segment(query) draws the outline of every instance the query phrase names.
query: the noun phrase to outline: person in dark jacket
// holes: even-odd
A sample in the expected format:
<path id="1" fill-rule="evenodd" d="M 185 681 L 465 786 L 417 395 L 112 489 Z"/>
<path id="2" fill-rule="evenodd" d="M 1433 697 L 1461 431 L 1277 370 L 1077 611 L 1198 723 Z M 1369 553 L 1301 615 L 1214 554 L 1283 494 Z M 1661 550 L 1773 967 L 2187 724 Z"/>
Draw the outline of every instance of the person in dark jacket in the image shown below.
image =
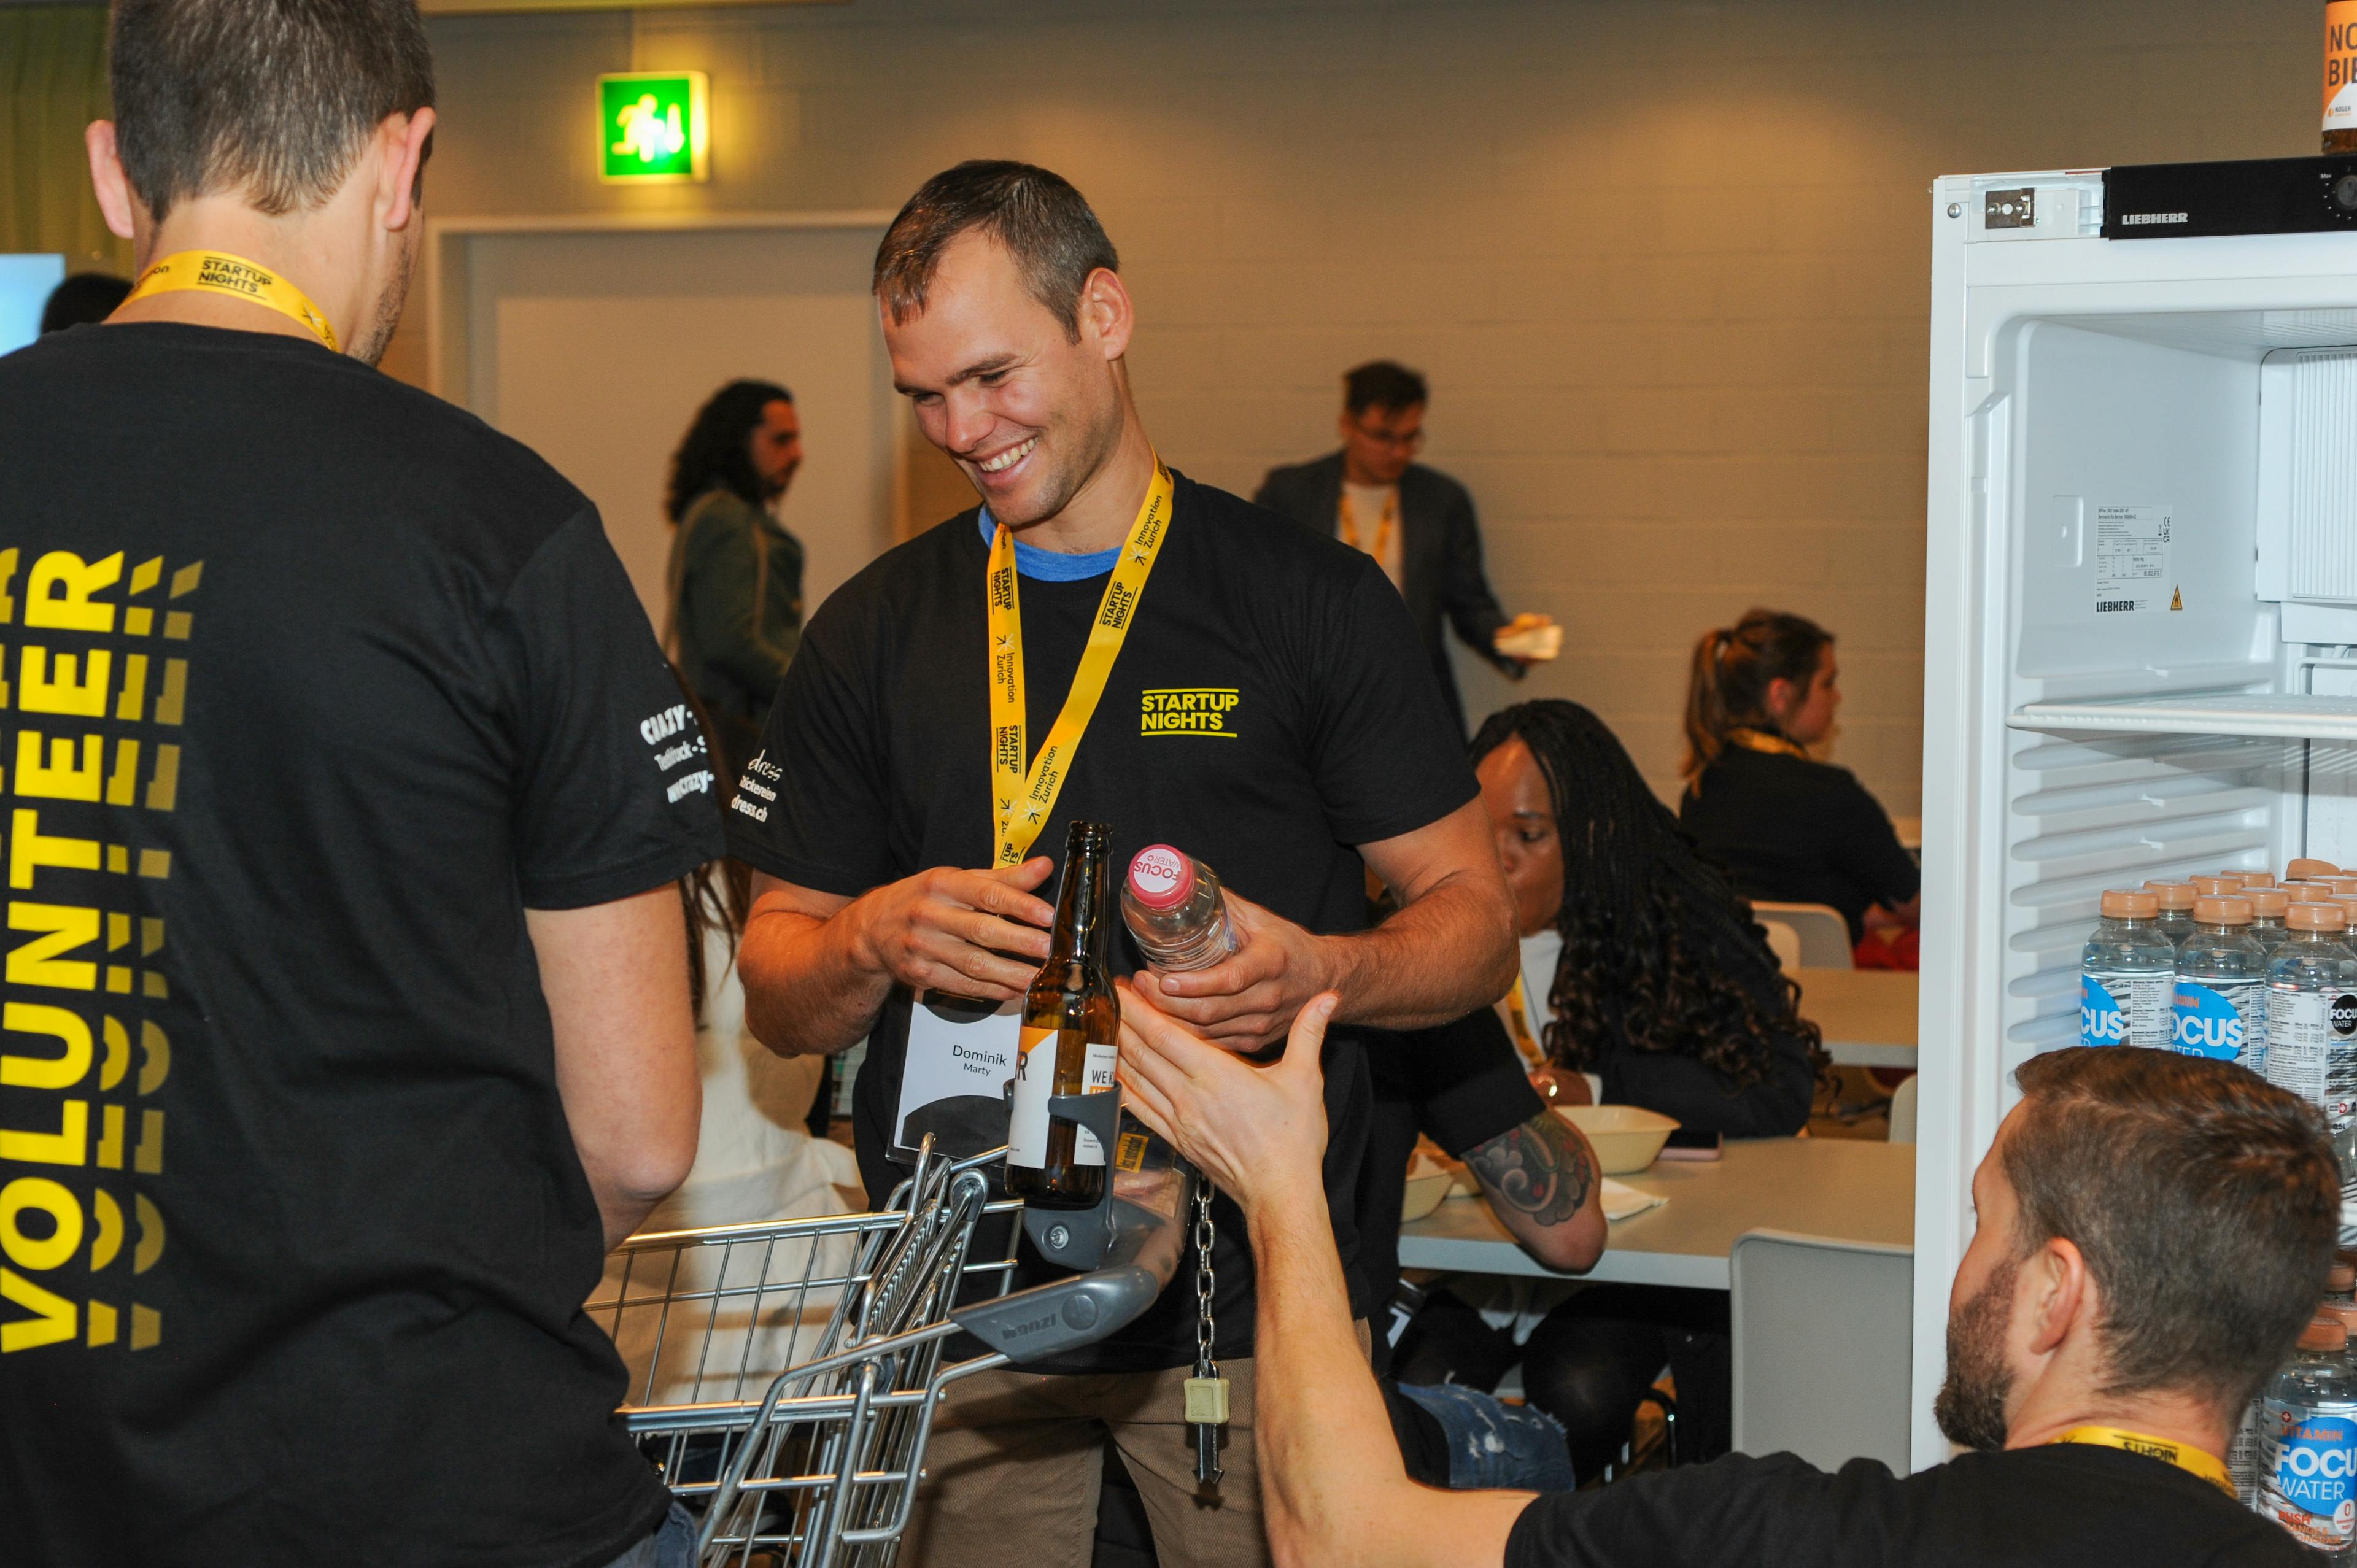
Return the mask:
<path id="1" fill-rule="evenodd" d="M 1485 576 L 1479 525 L 1470 494 L 1458 479 L 1412 461 L 1424 444 L 1428 388 L 1422 375 L 1391 361 L 1378 360 L 1346 373 L 1344 407 L 1338 423 L 1343 448 L 1319 459 L 1270 470 L 1254 498 L 1256 503 L 1359 548 L 1375 558 L 1406 601 L 1453 715 L 1462 728 L 1465 714 L 1448 656 L 1444 623 L 1473 651 L 1512 679 L 1520 679 L 1531 660 L 1553 657 L 1559 639 L 1549 618 L 1533 613 L 1508 619 Z M 1501 635 L 1523 650 L 1520 658 L 1499 648 Z"/>
<path id="2" fill-rule="evenodd" d="M 1470 747 L 1524 938 L 1551 933 L 1561 946 L 1544 990 L 1523 983 L 1508 1008 L 1544 1053 L 1537 1081 L 1558 1102 L 1629 1102 L 1672 1116 L 1688 1128 L 1738 1137 L 1790 1136 L 1805 1127 L 1823 1057 L 1819 1030 L 1798 1014 L 1799 988 L 1782 973 L 1761 929 L 1720 870 L 1699 855 L 1609 729 L 1585 707 L 1554 699 L 1517 704 L 1490 717 Z M 1626 1440 L 1636 1408 L 1666 1361 L 1677 1380 L 1682 1457 L 1709 1457 L 1728 1448 L 1731 1409 L 1727 1295 L 1720 1292 L 1605 1284 L 1575 1294 L 1543 1320 L 1523 1347 L 1525 1396 L 1566 1425 L 1576 1474 L 1591 1477 Z"/>
<path id="3" fill-rule="evenodd" d="M 708 717 L 719 773 L 734 779 L 757 747 L 770 702 L 799 645 L 802 620 L 803 545 L 776 521 L 775 512 L 802 459 L 800 425 L 791 392 L 767 381 L 738 381 L 723 387 L 700 410 L 673 457 L 664 510 L 676 529 L 668 564 L 665 646 Z"/>

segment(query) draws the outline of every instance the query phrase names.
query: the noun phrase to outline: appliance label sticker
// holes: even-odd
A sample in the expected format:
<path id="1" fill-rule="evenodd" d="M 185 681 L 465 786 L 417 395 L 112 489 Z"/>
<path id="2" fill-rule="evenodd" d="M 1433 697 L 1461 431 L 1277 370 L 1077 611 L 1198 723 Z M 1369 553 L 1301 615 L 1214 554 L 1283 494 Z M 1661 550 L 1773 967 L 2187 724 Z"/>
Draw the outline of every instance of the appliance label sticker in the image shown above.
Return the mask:
<path id="1" fill-rule="evenodd" d="M 2094 508 L 2094 610 L 2098 615 L 2169 610 L 2177 597 L 2171 574 L 2172 508 L 2167 505 L 2099 505 Z"/>

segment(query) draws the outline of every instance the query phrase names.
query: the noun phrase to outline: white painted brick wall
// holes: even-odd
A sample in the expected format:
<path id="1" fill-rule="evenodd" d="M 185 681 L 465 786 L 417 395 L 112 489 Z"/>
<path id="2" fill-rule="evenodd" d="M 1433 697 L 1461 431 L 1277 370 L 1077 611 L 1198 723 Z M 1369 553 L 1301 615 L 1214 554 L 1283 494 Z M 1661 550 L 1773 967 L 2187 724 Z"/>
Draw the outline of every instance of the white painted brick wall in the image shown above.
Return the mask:
<path id="1" fill-rule="evenodd" d="M 1340 369 L 1378 354 L 1405 359 L 1434 380 L 1429 460 L 1467 480 L 1483 510 L 1494 580 L 1511 607 L 1549 610 L 1568 627 L 1563 660 L 1516 688 L 1477 666 L 1464 675 L 1475 715 L 1516 694 L 1572 696 L 1601 712 L 1663 790 L 1673 790 L 1686 650 L 1697 632 L 1760 602 L 1818 617 L 1839 634 L 1848 697 L 1835 753 L 1901 815 L 1919 810 L 1928 181 L 1941 173 L 2170 159 L 2287 156 L 2313 150 L 2319 7 L 2269 0 L 2159 6 L 2123 0 L 1797 0 L 1755 3 L 1071 3 L 862 0 L 843 7 L 436 20 L 445 119 L 429 179 L 441 214 L 897 206 L 926 174 L 963 156 L 1016 156 L 1058 167 L 1092 197 L 1119 246 L 1144 317 L 1132 369 L 1161 449 L 1196 476 L 1248 492 L 1266 467 L 1328 449 Z M 594 74 L 668 66 L 712 72 L 716 177 L 706 188 L 617 192 L 594 180 Z M 415 314 L 388 368 L 414 376 L 423 366 Z"/>

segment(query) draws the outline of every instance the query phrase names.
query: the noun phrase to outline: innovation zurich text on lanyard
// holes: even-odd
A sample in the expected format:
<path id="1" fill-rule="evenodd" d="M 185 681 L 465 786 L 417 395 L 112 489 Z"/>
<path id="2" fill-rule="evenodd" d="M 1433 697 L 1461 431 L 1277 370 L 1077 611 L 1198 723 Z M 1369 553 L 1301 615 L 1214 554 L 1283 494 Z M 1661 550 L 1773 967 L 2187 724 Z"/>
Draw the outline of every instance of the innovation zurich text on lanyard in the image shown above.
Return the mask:
<path id="1" fill-rule="evenodd" d="M 330 351 L 339 351 L 339 341 L 331 323 L 303 292 L 273 270 L 229 253 L 202 250 L 177 252 L 154 263 L 141 276 L 124 303 L 167 292 L 193 290 L 230 295 L 271 308 L 297 321 L 313 332 Z"/>
<path id="2" fill-rule="evenodd" d="M 2156 1458 L 2193 1474 L 2234 1497 L 2237 1493 L 2224 1464 L 2207 1452 L 2174 1441 L 2108 1426 L 2089 1425 L 2073 1428 L 2052 1440 L 2056 1444 L 2076 1444 L 2117 1448 Z"/>
<path id="3" fill-rule="evenodd" d="M 1168 532 L 1175 489 L 1169 473 L 1157 456 L 1152 482 L 1111 575 L 1063 707 L 1027 773 L 1026 682 L 1014 535 L 1003 521 L 996 524 L 986 573 L 991 701 L 991 764 L 996 867 L 1018 865 L 1048 821 L 1135 615 L 1139 598 Z"/>

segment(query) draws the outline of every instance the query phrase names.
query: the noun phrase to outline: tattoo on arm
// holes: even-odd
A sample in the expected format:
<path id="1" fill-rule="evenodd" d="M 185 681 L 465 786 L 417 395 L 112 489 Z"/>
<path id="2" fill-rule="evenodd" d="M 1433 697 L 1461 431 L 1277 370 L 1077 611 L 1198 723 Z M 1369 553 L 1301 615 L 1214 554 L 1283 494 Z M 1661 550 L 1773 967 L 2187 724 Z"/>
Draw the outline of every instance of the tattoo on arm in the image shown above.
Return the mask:
<path id="1" fill-rule="evenodd" d="M 1470 1150 L 1465 1161 L 1493 1198 L 1550 1225 L 1569 1219 L 1584 1207 L 1595 1179 L 1584 1144 L 1558 1116 L 1548 1111 Z"/>

